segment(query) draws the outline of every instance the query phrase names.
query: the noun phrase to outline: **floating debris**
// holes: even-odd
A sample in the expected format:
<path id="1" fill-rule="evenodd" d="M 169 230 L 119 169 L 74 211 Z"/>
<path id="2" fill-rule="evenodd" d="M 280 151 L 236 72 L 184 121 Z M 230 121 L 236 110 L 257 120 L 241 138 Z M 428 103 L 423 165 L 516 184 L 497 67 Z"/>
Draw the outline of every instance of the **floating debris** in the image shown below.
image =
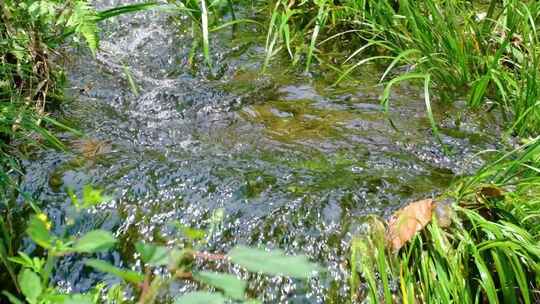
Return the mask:
<path id="1" fill-rule="evenodd" d="M 410 204 L 394 213 L 389 220 L 386 238 L 394 251 L 398 251 L 431 221 L 433 208 L 434 208 L 434 201 L 431 199 L 425 199 Z"/>
<path id="2" fill-rule="evenodd" d="M 88 139 L 75 140 L 72 145 L 74 149 L 78 151 L 81 155 L 88 159 L 93 159 L 98 156 L 108 153 L 112 150 L 112 146 L 110 140 Z"/>

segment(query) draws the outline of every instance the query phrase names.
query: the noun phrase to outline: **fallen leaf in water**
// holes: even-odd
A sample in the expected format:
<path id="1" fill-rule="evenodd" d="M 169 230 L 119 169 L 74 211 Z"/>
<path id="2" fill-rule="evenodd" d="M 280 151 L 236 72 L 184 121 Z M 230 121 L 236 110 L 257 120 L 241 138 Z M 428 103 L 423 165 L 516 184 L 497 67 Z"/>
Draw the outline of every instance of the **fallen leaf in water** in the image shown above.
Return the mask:
<path id="1" fill-rule="evenodd" d="M 386 234 L 386 238 L 394 251 L 398 251 L 406 243 L 413 238 L 416 233 L 421 230 L 431 221 L 433 208 L 434 204 L 432 199 L 424 199 L 410 204 L 394 213 L 388 222 L 388 228 Z"/>
<path id="2" fill-rule="evenodd" d="M 111 151 L 111 145 L 109 141 L 104 141 L 96 139 L 80 139 L 82 140 L 77 140 L 73 142 L 73 147 L 86 158 L 89 159 L 95 158 L 96 156 L 107 153 Z"/>
<path id="3" fill-rule="evenodd" d="M 491 198 L 500 198 L 504 196 L 504 194 L 503 190 L 495 186 L 484 186 L 479 190 L 478 194 L 482 195 L 483 197 L 488 199 Z"/>

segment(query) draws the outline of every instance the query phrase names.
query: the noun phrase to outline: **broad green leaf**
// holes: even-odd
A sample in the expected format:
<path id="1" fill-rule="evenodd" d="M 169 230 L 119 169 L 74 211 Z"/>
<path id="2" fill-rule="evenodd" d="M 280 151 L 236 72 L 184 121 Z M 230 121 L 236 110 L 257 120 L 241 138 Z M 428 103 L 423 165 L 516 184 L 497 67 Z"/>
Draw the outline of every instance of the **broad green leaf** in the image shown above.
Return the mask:
<path id="1" fill-rule="evenodd" d="M 19 273 L 18 278 L 18 282 L 22 293 L 26 299 L 30 303 L 36 303 L 37 299 L 41 294 L 43 289 L 41 284 L 41 280 L 39 276 L 34 272 L 29 269 L 24 269 Z"/>
<path id="2" fill-rule="evenodd" d="M 244 293 L 247 283 L 243 280 L 239 279 L 235 276 L 229 274 L 225 274 L 214 272 L 210 272 L 204 271 L 202 272 L 195 273 L 194 278 L 200 282 L 210 285 L 224 291 L 225 295 L 231 298 L 238 300 L 244 299 Z"/>
<path id="3" fill-rule="evenodd" d="M 93 298 L 93 294 L 63 294 L 55 293 L 53 294 L 48 294 L 43 297 L 43 301 L 46 303 L 61 304 L 92 304 L 96 303 Z"/>
<path id="4" fill-rule="evenodd" d="M 91 304 L 95 303 L 93 300 L 93 296 L 89 294 L 70 294 L 68 298 L 63 301 L 62 304 Z"/>
<path id="5" fill-rule="evenodd" d="M 26 231 L 30 238 L 37 244 L 42 247 L 47 249 L 51 247 L 52 238 L 45 222 L 37 217 L 38 216 L 33 216 L 29 221 L 28 226 Z"/>
<path id="6" fill-rule="evenodd" d="M 220 304 L 225 303 L 226 299 L 225 297 L 218 293 L 205 292 L 201 291 L 193 292 L 184 295 L 176 299 L 174 303 L 177 304 Z"/>
<path id="7" fill-rule="evenodd" d="M 296 278 L 309 278 L 313 276 L 315 271 L 319 270 L 319 267 L 315 264 L 308 261 L 307 257 L 301 255 L 299 256 L 286 256 L 282 250 L 274 250 L 269 252 L 259 249 L 255 249 L 242 246 L 237 246 L 229 252 L 229 256 L 233 262 L 245 268 L 250 271 L 263 273 L 273 275 L 281 275 Z"/>
<path id="8" fill-rule="evenodd" d="M 35 18 L 39 17 L 40 11 L 40 1 L 37 1 L 33 3 L 28 7 L 28 11 L 31 17 Z"/>
<path id="9" fill-rule="evenodd" d="M 29 6 L 28 9 L 29 14 L 34 18 L 45 17 L 50 17 L 54 16 L 55 10 L 55 5 L 53 2 L 47 1 L 36 1 Z"/>
<path id="10" fill-rule="evenodd" d="M 169 251 L 166 247 L 153 245 L 154 244 L 146 244 L 142 242 L 139 242 L 135 245 L 137 252 L 141 253 L 141 257 L 144 262 L 150 265 L 155 266 L 167 265 L 169 261 Z"/>
<path id="11" fill-rule="evenodd" d="M 94 230 L 89 232 L 82 237 L 77 241 L 73 247 L 73 251 L 84 253 L 91 253 L 108 250 L 116 243 L 114 236 L 110 232 L 103 230 Z"/>
<path id="12" fill-rule="evenodd" d="M 96 269 L 96 270 L 112 274 L 128 282 L 137 284 L 143 282 L 144 276 L 140 273 L 130 270 L 122 269 L 114 266 L 104 261 L 95 259 L 90 259 L 85 262 L 86 266 L 87 265 Z"/>

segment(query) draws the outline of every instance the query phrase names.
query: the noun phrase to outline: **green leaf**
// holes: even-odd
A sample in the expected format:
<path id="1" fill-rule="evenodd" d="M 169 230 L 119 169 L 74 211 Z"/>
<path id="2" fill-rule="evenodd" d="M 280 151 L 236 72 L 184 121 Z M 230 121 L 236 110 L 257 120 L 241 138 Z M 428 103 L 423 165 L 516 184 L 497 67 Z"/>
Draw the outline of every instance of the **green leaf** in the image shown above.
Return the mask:
<path id="1" fill-rule="evenodd" d="M 47 294 L 43 297 L 42 301 L 45 303 L 62 304 L 92 304 L 96 303 L 93 298 L 93 294 L 66 294 L 54 293 L 52 294 Z"/>
<path id="2" fill-rule="evenodd" d="M 181 225 L 179 225 L 179 227 L 183 235 L 190 239 L 194 241 L 204 239 L 206 236 L 206 232 L 203 230 L 189 227 Z"/>
<path id="3" fill-rule="evenodd" d="M 194 274 L 194 278 L 200 282 L 213 286 L 224 291 L 225 295 L 231 298 L 238 300 L 244 299 L 244 293 L 247 283 L 243 280 L 239 279 L 235 276 L 228 274 L 224 274 L 215 272 L 211 272 L 203 271 Z"/>
<path id="4" fill-rule="evenodd" d="M 12 294 L 7 291 L 2 291 L 2 294 L 13 304 L 24 304 L 24 303 Z"/>
<path id="5" fill-rule="evenodd" d="M 318 266 L 308 261 L 307 257 L 303 256 L 286 256 L 282 250 L 276 250 L 268 252 L 260 249 L 255 249 L 242 246 L 237 246 L 229 252 L 229 256 L 233 262 L 245 268 L 250 271 L 263 273 L 273 275 L 280 275 L 305 279 L 314 276 L 314 272 L 319 270 Z"/>
<path id="6" fill-rule="evenodd" d="M 160 3 L 154 2 L 149 2 L 145 3 L 132 4 L 123 6 L 118 6 L 108 10 L 97 12 L 97 20 L 100 21 L 123 14 L 130 13 L 152 9 L 156 6 L 160 5 Z"/>
<path id="7" fill-rule="evenodd" d="M 91 304 L 95 303 L 93 299 L 93 296 L 89 294 L 72 294 L 68 296 L 68 298 L 63 301 L 62 304 Z"/>
<path id="8" fill-rule="evenodd" d="M 99 47 L 99 42 L 98 29 L 96 24 L 94 23 L 87 22 L 80 25 L 79 30 L 80 33 L 87 43 L 88 46 L 92 53 L 93 54 L 95 55 Z"/>
<path id="9" fill-rule="evenodd" d="M 103 230 L 94 230 L 89 232 L 77 241 L 73 247 L 73 251 L 84 253 L 91 253 L 108 250 L 116 243 L 114 236 L 110 232 Z"/>
<path id="10" fill-rule="evenodd" d="M 26 299 L 30 303 L 36 303 L 37 299 L 41 294 L 43 289 L 41 284 L 41 280 L 39 276 L 34 272 L 29 269 L 24 269 L 19 273 L 18 280 L 19 285 L 22 293 Z"/>
<path id="11" fill-rule="evenodd" d="M 55 15 L 55 5 L 53 2 L 47 1 L 37 1 L 33 3 L 28 7 L 28 13 L 29 13 L 31 17 L 36 18 L 42 17 L 49 18 Z"/>
<path id="12" fill-rule="evenodd" d="M 383 93 L 381 99 L 381 104 L 384 108 L 384 111 L 387 112 L 389 111 L 389 101 L 393 86 L 399 83 L 404 81 L 408 81 L 414 79 L 421 79 L 425 80 L 428 76 L 428 74 L 416 73 L 409 72 L 409 73 L 404 74 L 395 78 L 394 78 L 388 82 L 383 91 Z"/>
<path id="13" fill-rule="evenodd" d="M 47 249 L 51 247 L 52 241 L 52 237 L 49 232 L 45 223 L 36 216 L 33 216 L 29 221 L 28 226 L 26 232 L 33 241 L 40 246 Z"/>
<path id="14" fill-rule="evenodd" d="M 8 260 L 15 263 L 22 265 L 24 267 L 29 268 L 33 268 L 34 264 L 32 260 L 27 254 L 23 252 L 19 252 L 19 256 L 17 257 L 9 257 Z"/>
<path id="15" fill-rule="evenodd" d="M 489 71 L 488 73 L 474 83 L 474 84 L 471 91 L 471 95 L 469 99 L 469 104 L 473 107 L 478 107 L 482 102 L 486 94 L 491 78 Z"/>
<path id="16" fill-rule="evenodd" d="M 86 266 L 87 265 L 96 269 L 96 270 L 112 274 L 128 282 L 138 284 L 144 281 L 144 276 L 140 273 L 130 270 L 122 269 L 114 266 L 107 262 L 95 259 L 90 259 L 85 262 Z"/>
<path id="17" fill-rule="evenodd" d="M 102 194 L 102 190 L 93 188 L 91 185 L 85 185 L 83 188 L 82 198 L 83 202 L 83 206 L 84 208 L 88 208 L 103 202 L 111 199 L 111 198 Z"/>
<path id="18" fill-rule="evenodd" d="M 153 245 L 154 244 L 146 244 L 142 242 L 139 242 L 135 245 L 137 252 L 141 253 L 141 257 L 144 262 L 150 265 L 155 266 L 167 265 L 169 260 L 169 251 L 166 247 Z"/>
<path id="19" fill-rule="evenodd" d="M 33 3 L 28 7 L 28 11 L 31 17 L 35 18 L 39 17 L 40 9 L 40 1 L 37 1 Z"/>
<path id="20" fill-rule="evenodd" d="M 97 14 L 91 5 L 84 1 L 76 1 L 74 6 L 72 10 L 72 14 L 66 22 L 65 26 L 72 29 L 75 33 L 83 37 L 87 43 L 93 55 L 95 55 L 95 53 L 98 49 L 99 45 L 98 29 L 96 24 L 97 20 Z"/>
<path id="21" fill-rule="evenodd" d="M 174 303 L 177 304 L 221 304 L 226 302 L 226 298 L 221 295 L 222 294 L 207 292 L 200 291 L 196 292 L 192 292 L 184 295 L 176 299 Z"/>

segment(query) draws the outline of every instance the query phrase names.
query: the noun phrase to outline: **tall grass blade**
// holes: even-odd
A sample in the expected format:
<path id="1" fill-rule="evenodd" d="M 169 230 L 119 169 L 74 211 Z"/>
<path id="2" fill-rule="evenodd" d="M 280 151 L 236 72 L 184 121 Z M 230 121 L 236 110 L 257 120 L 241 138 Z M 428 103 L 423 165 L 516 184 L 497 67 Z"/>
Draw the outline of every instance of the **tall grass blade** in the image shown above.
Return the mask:
<path id="1" fill-rule="evenodd" d="M 201 26 L 203 45 L 203 52 L 205 60 L 208 66 L 211 66 L 211 61 L 209 47 L 209 37 L 208 16 L 208 11 L 207 9 L 205 0 L 200 0 L 201 18 Z"/>

